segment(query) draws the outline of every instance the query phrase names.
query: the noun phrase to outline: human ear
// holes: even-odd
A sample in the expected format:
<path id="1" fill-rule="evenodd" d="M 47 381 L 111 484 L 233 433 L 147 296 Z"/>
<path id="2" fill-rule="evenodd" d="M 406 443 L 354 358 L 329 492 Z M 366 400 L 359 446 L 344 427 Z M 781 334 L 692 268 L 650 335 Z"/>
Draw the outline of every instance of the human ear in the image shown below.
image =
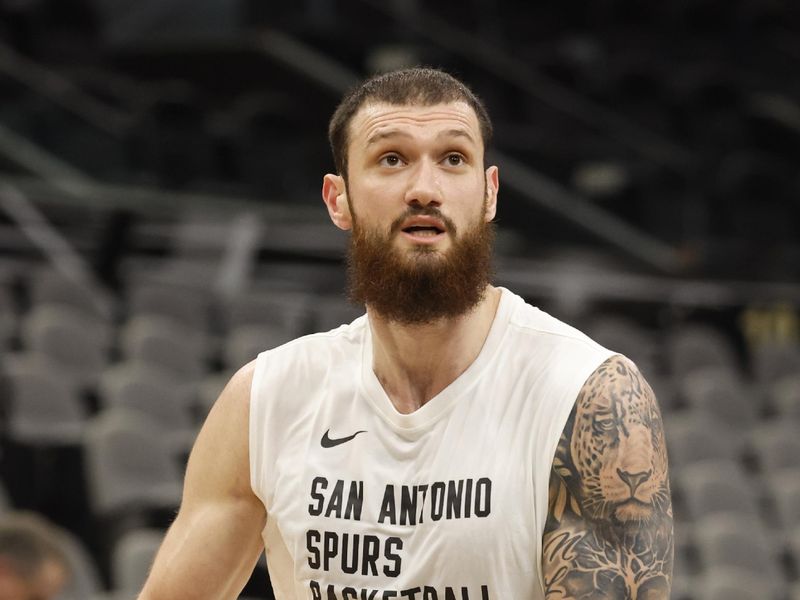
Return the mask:
<path id="1" fill-rule="evenodd" d="M 350 211 L 345 182 L 341 176 L 332 174 L 326 174 L 323 179 L 322 193 L 322 197 L 328 210 L 329 215 L 333 223 L 339 228 L 346 231 L 352 229 L 352 217 Z"/>
<path id="2" fill-rule="evenodd" d="M 486 169 L 486 197 L 484 218 L 487 223 L 493 220 L 496 214 L 497 197 L 499 190 L 499 172 L 497 166 L 491 166 Z"/>

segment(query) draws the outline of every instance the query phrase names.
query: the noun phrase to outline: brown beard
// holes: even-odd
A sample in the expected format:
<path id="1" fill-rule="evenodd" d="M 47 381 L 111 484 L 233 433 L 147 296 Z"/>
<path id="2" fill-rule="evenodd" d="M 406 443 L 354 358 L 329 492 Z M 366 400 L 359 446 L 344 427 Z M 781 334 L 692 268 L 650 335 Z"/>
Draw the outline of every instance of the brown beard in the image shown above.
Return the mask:
<path id="1" fill-rule="evenodd" d="M 352 302 L 365 305 L 388 320 L 407 325 L 418 325 L 461 316 L 475 308 L 483 298 L 491 277 L 491 264 L 495 225 L 480 218 L 470 229 L 458 235 L 454 224 L 435 207 L 412 206 L 391 224 L 388 236 L 362 228 L 353 214 L 353 233 L 350 239 L 347 261 L 348 267 L 349 296 Z M 442 221 L 453 241 L 451 247 L 443 253 L 426 246 L 419 246 L 408 252 L 397 249 L 393 241 L 407 218 L 419 215 L 434 216 Z"/>

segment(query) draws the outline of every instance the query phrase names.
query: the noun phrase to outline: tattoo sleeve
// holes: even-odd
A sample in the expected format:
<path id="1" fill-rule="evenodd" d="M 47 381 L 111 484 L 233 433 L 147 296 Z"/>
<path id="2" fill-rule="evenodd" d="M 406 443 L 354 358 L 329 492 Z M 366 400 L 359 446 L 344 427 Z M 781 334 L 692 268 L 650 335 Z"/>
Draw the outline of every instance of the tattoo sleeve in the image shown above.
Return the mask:
<path id="1" fill-rule="evenodd" d="M 549 489 L 549 512 L 543 538 L 543 573 L 546 600 L 634 600 L 668 600 L 671 585 L 673 553 L 673 522 L 666 450 L 661 416 L 652 390 L 633 364 L 622 356 L 614 356 L 601 365 L 583 386 L 560 439 L 554 460 Z"/>

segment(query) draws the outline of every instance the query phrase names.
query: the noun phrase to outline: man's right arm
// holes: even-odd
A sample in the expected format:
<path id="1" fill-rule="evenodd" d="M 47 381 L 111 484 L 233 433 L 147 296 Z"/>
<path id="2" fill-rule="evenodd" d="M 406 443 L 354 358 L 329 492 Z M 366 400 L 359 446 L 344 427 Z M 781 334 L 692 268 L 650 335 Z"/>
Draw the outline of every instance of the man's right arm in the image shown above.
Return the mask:
<path id="1" fill-rule="evenodd" d="M 192 600 L 236 598 L 248 580 L 262 549 L 261 533 L 266 523 L 266 513 L 263 505 L 253 492 L 250 485 L 248 435 L 250 391 L 255 363 L 251 362 L 234 375 L 211 410 L 198 436 L 189 458 L 180 510 L 160 549 L 139 600 Z"/>

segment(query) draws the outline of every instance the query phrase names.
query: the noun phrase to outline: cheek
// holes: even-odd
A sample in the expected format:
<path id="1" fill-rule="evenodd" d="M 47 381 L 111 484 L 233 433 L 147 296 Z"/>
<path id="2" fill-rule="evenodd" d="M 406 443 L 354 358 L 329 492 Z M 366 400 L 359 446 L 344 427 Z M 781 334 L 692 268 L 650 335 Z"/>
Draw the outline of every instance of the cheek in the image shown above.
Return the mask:
<path id="1" fill-rule="evenodd" d="M 370 196 L 362 193 L 357 196 L 353 195 L 349 195 L 349 208 L 355 227 L 372 232 L 388 232 L 389 227 L 393 219 L 397 218 L 398 214 L 393 214 L 378 201 L 374 201 Z"/>

